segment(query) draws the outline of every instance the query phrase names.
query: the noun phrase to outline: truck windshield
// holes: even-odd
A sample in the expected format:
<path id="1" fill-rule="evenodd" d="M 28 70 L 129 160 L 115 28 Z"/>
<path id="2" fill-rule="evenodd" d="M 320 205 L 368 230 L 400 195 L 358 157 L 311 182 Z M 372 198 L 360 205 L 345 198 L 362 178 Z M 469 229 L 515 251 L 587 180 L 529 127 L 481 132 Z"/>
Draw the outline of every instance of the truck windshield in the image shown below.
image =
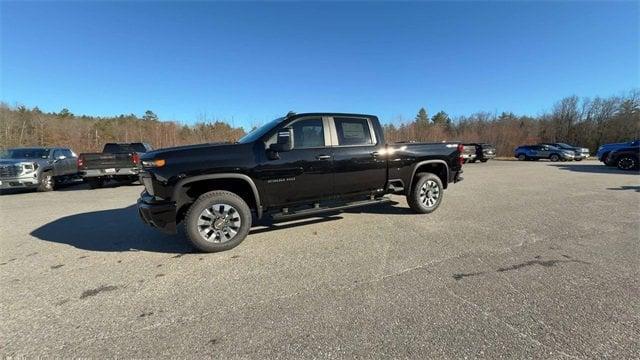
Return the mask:
<path id="1" fill-rule="evenodd" d="M 249 143 L 254 141 L 260 138 L 273 128 L 278 124 L 284 120 L 284 116 L 270 121 L 261 126 L 254 129 L 250 132 L 239 139 L 237 143 Z"/>
<path id="2" fill-rule="evenodd" d="M 47 159 L 49 155 L 49 149 L 9 149 L 4 151 L 0 154 L 0 158 L 11 159 Z"/>

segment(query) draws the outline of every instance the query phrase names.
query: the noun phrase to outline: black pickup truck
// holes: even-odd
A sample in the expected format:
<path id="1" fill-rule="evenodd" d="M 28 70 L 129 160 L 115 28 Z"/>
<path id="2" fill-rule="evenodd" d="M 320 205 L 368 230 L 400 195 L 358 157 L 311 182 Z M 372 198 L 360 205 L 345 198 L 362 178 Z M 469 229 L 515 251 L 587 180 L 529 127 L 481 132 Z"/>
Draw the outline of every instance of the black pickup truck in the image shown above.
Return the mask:
<path id="1" fill-rule="evenodd" d="M 84 153 L 80 154 L 77 161 L 78 169 L 83 178 L 89 185 L 93 189 L 102 187 L 107 180 L 115 180 L 121 183 L 129 183 L 137 180 L 139 171 L 139 156 L 151 150 L 151 146 L 145 143 L 105 143 L 102 153 Z"/>
<path id="2" fill-rule="evenodd" d="M 320 113 L 291 114 L 269 122 L 246 135 L 235 143 L 194 145 L 156 150 L 141 156 L 142 171 L 139 176 L 145 188 L 138 200 L 139 214 L 145 223 L 170 233 L 176 233 L 176 224 L 183 221 L 188 238 L 195 247 L 206 252 L 222 251 L 235 247 L 248 235 L 252 221 L 252 213 L 258 219 L 269 216 L 274 220 L 281 220 L 390 201 L 385 195 L 391 193 L 406 195 L 410 207 L 417 213 L 430 213 L 439 206 L 449 183 L 460 181 L 462 170 L 461 143 L 416 143 L 386 144 L 380 124 L 376 116 L 356 114 Z"/>

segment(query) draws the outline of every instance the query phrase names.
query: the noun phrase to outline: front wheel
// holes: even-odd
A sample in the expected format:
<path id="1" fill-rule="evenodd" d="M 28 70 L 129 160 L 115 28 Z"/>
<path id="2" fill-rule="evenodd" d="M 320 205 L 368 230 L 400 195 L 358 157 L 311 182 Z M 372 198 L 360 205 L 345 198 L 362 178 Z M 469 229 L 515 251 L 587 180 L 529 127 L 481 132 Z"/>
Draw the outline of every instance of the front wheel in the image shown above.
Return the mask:
<path id="1" fill-rule="evenodd" d="M 187 212 L 185 219 L 185 229 L 189 240 L 193 246 L 204 252 L 217 252 L 231 249 L 238 245 L 245 239 L 249 232 L 252 220 L 251 211 L 246 202 L 236 194 L 226 191 L 211 191 L 200 196 Z"/>
<path id="2" fill-rule="evenodd" d="M 441 203 L 444 192 L 444 188 L 442 182 L 438 176 L 432 173 L 421 173 L 416 175 L 416 180 L 410 193 L 407 197 L 408 204 L 413 211 L 421 214 L 430 213 L 436 210 Z"/>
<path id="3" fill-rule="evenodd" d="M 482 159 L 480 161 L 483 163 L 485 163 L 489 160 L 487 159 Z"/>
<path id="4" fill-rule="evenodd" d="M 553 154 L 549 157 L 550 161 L 555 162 L 559 161 L 560 159 L 559 155 L 555 154 Z"/>
<path id="5" fill-rule="evenodd" d="M 631 170 L 637 168 L 639 164 L 638 163 L 638 159 L 633 156 L 622 156 L 617 160 L 616 165 L 619 169 L 624 170 Z"/>
<path id="6" fill-rule="evenodd" d="M 41 175 L 41 176 L 37 191 L 42 192 L 46 192 L 54 190 L 55 182 L 53 177 L 51 173 L 50 172 L 46 172 Z"/>
<path id="7" fill-rule="evenodd" d="M 519 154 L 518 156 L 518 160 L 523 161 L 527 160 L 527 156 L 524 154 Z"/>

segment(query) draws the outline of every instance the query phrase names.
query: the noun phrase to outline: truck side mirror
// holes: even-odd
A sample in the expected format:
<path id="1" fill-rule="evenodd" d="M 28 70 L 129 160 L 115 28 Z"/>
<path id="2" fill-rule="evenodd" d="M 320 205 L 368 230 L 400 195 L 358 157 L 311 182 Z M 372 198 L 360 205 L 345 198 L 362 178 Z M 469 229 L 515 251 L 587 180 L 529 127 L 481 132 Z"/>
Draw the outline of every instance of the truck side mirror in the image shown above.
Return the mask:
<path id="1" fill-rule="evenodd" d="M 283 152 L 292 150 L 293 146 L 293 128 L 284 128 L 279 130 L 277 134 L 277 139 L 276 143 L 270 145 L 270 150 L 277 152 Z"/>
<path id="2" fill-rule="evenodd" d="M 56 162 L 59 161 L 66 159 L 66 156 L 62 155 L 61 155 L 57 157 L 56 158 L 55 160 Z"/>

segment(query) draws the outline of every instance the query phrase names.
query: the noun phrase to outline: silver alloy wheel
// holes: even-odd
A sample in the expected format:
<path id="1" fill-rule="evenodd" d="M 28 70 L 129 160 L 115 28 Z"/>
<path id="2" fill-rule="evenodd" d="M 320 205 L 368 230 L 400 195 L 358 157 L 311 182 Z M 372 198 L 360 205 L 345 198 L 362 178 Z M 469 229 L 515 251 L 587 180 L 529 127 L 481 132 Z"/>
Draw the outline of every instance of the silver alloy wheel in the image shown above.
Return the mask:
<path id="1" fill-rule="evenodd" d="M 47 174 L 47 176 L 46 174 L 42 180 L 43 184 L 44 182 L 44 187 L 47 189 L 52 189 L 53 187 L 53 178 L 51 175 Z"/>
<path id="2" fill-rule="evenodd" d="M 440 189 L 438 185 L 435 181 L 431 180 L 427 180 L 421 187 L 419 196 L 421 201 L 424 206 L 429 207 L 433 207 L 437 202 L 440 196 Z"/>
<path id="3" fill-rule="evenodd" d="M 526 160 L 526 155 L 522 154 L 521 153 L 518 157 L 518 159 L 522 161 Z"/>
<path id="4" fill-rule="evenodd" d="M 221 243 L 227 242 L 234 238 L 240 229 L 241 223 L 240 213 L 233 206 L 226 204 L 214 204 L 209 207 L 204 209 L 199 215 L 197 223 L 199 232 L 203 239 L 210 242 Z"/>
<path id="5" fill-rule="evenodd" d="M 627 170 L 631 169 L 635 166 L 635 162 L 633 158 L 629 157 L 623 157 L 625 158 L 621 158 L 618 162 L 618 166 L 620 169 Z"/>

